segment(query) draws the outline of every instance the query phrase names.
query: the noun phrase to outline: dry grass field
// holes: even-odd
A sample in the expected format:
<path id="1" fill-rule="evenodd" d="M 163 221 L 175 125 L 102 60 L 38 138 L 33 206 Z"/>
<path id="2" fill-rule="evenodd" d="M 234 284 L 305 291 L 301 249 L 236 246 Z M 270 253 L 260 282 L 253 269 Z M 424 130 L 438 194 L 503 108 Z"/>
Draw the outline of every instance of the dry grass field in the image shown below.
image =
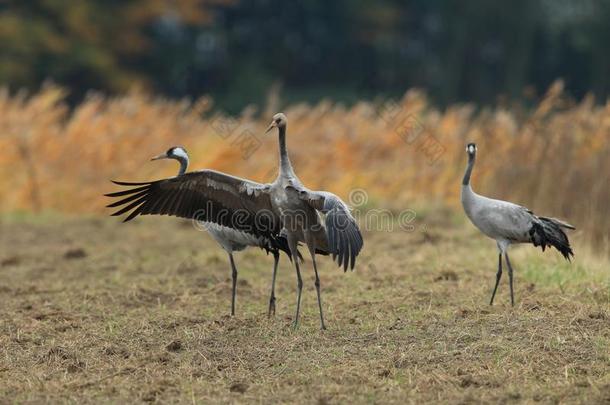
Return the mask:
<path id="1" fill-rule="evenodd" d="M 320 332 L 310 262 L 305 263 L 304 307 L 301 327 L 295 332 L 291 327 L 296 290 L 294 272 L 283 258 L 278 279 L 278 312 L 272 320 L 266 316 L 272 258 L 255 249 L 236 255 L 240 272 L 236 318 L 229 317 L 231 285 L 227 257 L 208 236 L 174 218 L 142 218 L 128 224 L 102 216 L 24 215 L 0 215 L 0 403 L 170 402 L 175 403 L 417 403 L 524 402 L 593 404 L 610 402 L 610 282 L 607 261 L 589 253 L 582 230 L 573 234 L 576 256 L 571 266 L 555 251 L 540 252 L 532 247 L 515 248 L 511 257 L 516 271 L 516 307 L 510 308 L 507 280 L 503 280 L 494 307 L 487 306 L 493 284 L 497 257 L 495 244 L 448 210 L 418 209 L 413 231 L 365 232 L 365 247 L 354 272 L 345 274 L 323 257 L 321 263 L 323 297 L 329 330 Z"/>

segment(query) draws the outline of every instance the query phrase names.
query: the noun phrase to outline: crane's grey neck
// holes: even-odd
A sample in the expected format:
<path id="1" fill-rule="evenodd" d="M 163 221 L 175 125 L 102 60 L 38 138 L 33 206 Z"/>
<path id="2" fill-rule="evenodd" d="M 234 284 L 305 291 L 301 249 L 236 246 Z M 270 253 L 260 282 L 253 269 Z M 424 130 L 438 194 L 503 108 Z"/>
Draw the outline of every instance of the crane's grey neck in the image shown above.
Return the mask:
<path id="1" fill-rule="evenodd" d="M 282 126 L 278 128 L 279 132 L 280 161 L 280 174 L 287 176 L 294 176 L 293 170 L 288 154 L 286 144 L 286 126 Z"/>
<path id="2" fill-rule="evenodd" d="M 470 186 L 470 181 L 471 175 L 475 162 L 476 158 L 475 154 L 469 154 L 468 157 L 468 164 L 462 181 L 462 185 L 465 186 Z"/>
<path id="3" fill-rule="evenodd" d="M 189 160 L 188 157 L 176 156 L 177 157 L 173 157 L 180 163 L 180 168 L 178 174 L 178 176 L 183 175 L 187 170 L 189 164 Z"/>

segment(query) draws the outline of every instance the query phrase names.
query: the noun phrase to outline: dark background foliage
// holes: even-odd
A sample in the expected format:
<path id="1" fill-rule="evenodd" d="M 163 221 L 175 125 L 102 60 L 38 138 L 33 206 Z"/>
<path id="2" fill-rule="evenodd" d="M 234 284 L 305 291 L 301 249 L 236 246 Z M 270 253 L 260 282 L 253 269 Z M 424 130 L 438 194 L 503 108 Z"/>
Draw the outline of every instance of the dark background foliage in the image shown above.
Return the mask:
<path id="1" fill-rule="evenodd" d="M 0 2 L 0 83 L 14 91 L 23 88 L 35 90 L 47 79 L 69 88 L 71 102 L 77 102 L 91 89 L 117 94 L 136 86 L 172 97 L 194 97 L 211 93 L 220 108 L 236 111 L 247 104 L 263 101 L 271 85 L 281 86 L 286 101 L 314 101 L 324 97 L 346 102 L 378 95 L 397 96 L 410 87 L 422 87 L 440 105 L 457 102 L 495 103 L 499 101 L 536 99 L 556 78 L 565 78 L 566 90 L 576 98 L 593 91 L 598 101 L 604 101 L 610 90 L 610 53 L 606 50 L 610 37 L 610 0 L 516 0 L 512 2 L 480 0 L 378 0 L 299 0 L 172 0 L 6 0 Z"/>

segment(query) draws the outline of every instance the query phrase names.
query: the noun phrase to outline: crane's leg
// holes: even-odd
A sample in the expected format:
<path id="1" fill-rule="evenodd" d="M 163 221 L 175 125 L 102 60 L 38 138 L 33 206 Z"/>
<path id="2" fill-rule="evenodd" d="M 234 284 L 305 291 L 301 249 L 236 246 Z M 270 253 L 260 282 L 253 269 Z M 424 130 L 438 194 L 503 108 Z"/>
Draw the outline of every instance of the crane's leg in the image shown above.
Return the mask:
<path id="1" fill-rule="evenodd" d="M 289 246 L 295 267 L 297 278 L 297 298 L 296 313 L 293 325 L 295 330 L 298 326 L 299 317 L 300 311 L 300 307 L 302 291 L 303 283 L 300 271 L 299 263 L 298 259 L 297 242 L 295 236 L 289 233 L 287 238 Z"/>
<path id="2" fill-rule="evenodd" d="M 502 273 L 502 253 L 499 254 L 498 266 L 498 270 L 496 276 L 496 281 L 494 289 L 491 298 L 490 302 L 490 306 L 494 304 L 493 303 L 496 293 L 501 277 Z"/>
<path id="3" fill-rule="evenodd" d="M 323 311 L 321 297 L 320 278 L 317 269 L 317 265 L 315 257 L 315 240 L 309 231 L 306 234 L 306 242 L 312 259 L 313 267 L 315 274 L 315 286 L 317 294 L 318 306 L 319 306 L 320 324 L 321 330 L 326 330 L 326 327 L 324 321 Z"/>
<path id="4" fill-rule="evenodd" d="M 271 293 L 269 302 L 268 317 L 275 315 L 275 308 L 276 310 L 275 303 L 276 300 L 275 295 L 275 285 L 278 266 L 279 260 L 279 255 L 280 257 L 279 251 L 273 251 L 274 261 L 271 289 Z"/>
<path id="5" fill-rule="evenodd" d="M 315 258 L 315 251 L 311 253 L 311 254 L 315 276 L 315 285 L 317 293 L 317 296 L 319 308 L 320 320 L 321 330 L 326 330 L 326 325 L 325 327 L 322 305 L 321 296 L 320 281 L 317 269 L 317 266 Z"/>
<path id="6" fill-rule="evenodd" d="M 236 289 L 237 283 L 237 275 L 238 275 L 237 271 L 232 252 L 229 252 L 229 257 L 232 270 L 232 291 L 231 312 L 231 316 L 235 316 Z"/>
<path id="7" fill-rule="evenodd" d="M 509 282 L 510 288 L 511 304 L 514 308 L 514 303 L 513 282 L 513 269 L 508 256 L 507 251 L 505 254 L 506 262 L 508 266 Z"/>

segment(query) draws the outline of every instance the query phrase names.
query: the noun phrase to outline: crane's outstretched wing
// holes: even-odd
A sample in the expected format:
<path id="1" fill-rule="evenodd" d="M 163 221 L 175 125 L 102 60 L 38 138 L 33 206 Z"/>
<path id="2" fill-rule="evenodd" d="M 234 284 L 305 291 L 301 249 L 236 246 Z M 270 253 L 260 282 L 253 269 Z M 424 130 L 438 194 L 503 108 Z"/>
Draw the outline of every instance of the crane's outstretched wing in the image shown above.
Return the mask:
<path id="1" fill-rule="evenodd" d="M 275 241 L 279 236 L 281 228 L 279 219 L 273 212 L 267 190 L 268 186 L 212 170 L 203 170 L 156 181 L 136 183 L 112 181 L 118 185 L 132 187 L 126 190 L 107 194 L 105 196 L 122 199 L 108 205 L 109 208 L 121 207 L 111 215 L 115 216 L 121 215 L 131 211 L 123 222 L 129 221 L 139 215 L 167 215 L 214 223 Z"/>
<path id="2" fill-rule="evenodd" d="M 339 266 L 343 265 L 345 272 L 349 266 L 352 271 L 354 269 L 356 259 L 363 246 L 363 238 L 357 223 L 353 216 L 351 215 L 349 207 L 337 196 L 331 193 L 323 191 L 317 191 L 301 190 L 299 193 L 300 198 L 306 200 L 311 206 L 325 215 L 325 221 L 326 231 L 330 253 L 333 255 L 333 260 L 336 259 Z"/>

